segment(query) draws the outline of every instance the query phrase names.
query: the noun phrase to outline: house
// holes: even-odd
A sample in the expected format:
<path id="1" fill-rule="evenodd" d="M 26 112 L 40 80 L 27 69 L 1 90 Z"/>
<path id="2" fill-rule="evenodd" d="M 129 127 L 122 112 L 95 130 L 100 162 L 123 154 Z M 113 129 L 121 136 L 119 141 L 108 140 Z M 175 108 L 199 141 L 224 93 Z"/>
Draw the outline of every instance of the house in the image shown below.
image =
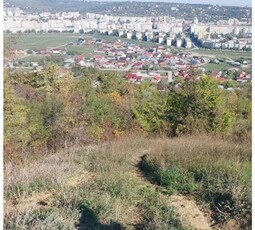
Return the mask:
<path id="1" fill-rule="evenodd" d="M 134 77 L 133 76 L 132 80 L 134 83 L 138 83 L 138 84 L 143 81 L 143 76 L 138 76 L 138 75 Z"/>
<path id="2" fill-rule="evenodd" d="M 44 55 L 47 54 L 48 50 L 46 48 L 42 48 L 41 50 L 40 48 L 40 54 Z"/>
<path id="3" fill-rule="evenodd" d="M 159 65 L 161 67 L 167 67 L 167 63 L 165 62 L 160 62 Z"/>
<path id="4" fill-rule="evenodd" d="M 220 78 L 222 75 L 222 71 L 217 70 L 213 70 L 215 71 L 212 71 L 211 75 L 216 78 Z"/>
<path id="5" fill-rule="evenodd" d="M 5 58 L 4 61 L 4 67 L 9 67 L 13 65 L 13 64 L 10 60 Z"/>
<path id="6" fill-rule="evenodd" d="M 152 78 L 152 82 L 155 83 L 159 83 L 161 81 L 161 77 L 159 76 L 155 76 Z"/>
<path id="7" fill-rule="evenodd" d="M 243 82 L 244 81 L 244 77 L 242 76 L 238 76 L 236 79 L 237 82 Z"/>
<path id="8" fill-rule="evenodd" d="M 170 54 L 165 54 L 163 57 L 166 59 L 170 59 L 174 57 L 174 55 Z"/>
<path id="9" fill-rule="evenodd" d="M 115 68 L 115 65 L 109 62 L 105 62 L 102 66 L 103 68 L 107 68 L 107 69 L 111 68 Z"/>
<path id="10" fill-rule="evenodd" d="M 137 74 L 139 73 L 127 73 L 126 75 L 125 73 L 125 78 L 132 81 L 134 83 L 141 83 L 139 82 L 143 81 L 143 76 L 139 75 Z"/>
<path id="11" fill-rule="evenodd" d="M 143 62 L 135 62 L 132 67 L 134 68 L 132 69 L 141 69 L 143 65 Z"/>
<path id="12" fill-rule="evenodd" d="M 53 48 L 52 51 L 53 54 L 60 54 L 61 53 L 61 49 L 59 48 Z"/>
<path id="13" fill-rule="evenodd" d="M 27 55 L 27 51 L 25 50 L 18 50 L 17 54 L 20 55 Z"/>
<path id="14" fill-rule="evenodd" d="M 142 56 L 147 58 L 148 58 L 148 59 L 153 57 L 153 54 L 150 52 L 148 52 L 146 53 Z"/>
<path id="15" fill-rule="evenodd" d="M 118 66 L 121 67 L 125 66 L 126 62 L 125 60 L 118 60 L 117 63 Z"/>
<path id="16" fill-rule="evenodd" d="M 99 55 L 95 55 L 94 57 L 94 61 L 99 61 L 103 59 L 103 56 Z"/>
<path id="17" fill-rule="evenodd" d="M 82 55 L 77 55 L 75 56 L 74 57 L 74 61 L 78 63 L 78 62 L 86 60 L 84 59 L 86 58 Z"/>
<path id="18" fill-rule="evenodd" d="M 137 76 L 137 74 L 133 73 L 126 73 L 125 76 L 126 79 L 129 79 Z"/>
<path id="19" fill-rule="evenodd" d="M 15 48 L 12 48 L 9 50 L 11 54 L 17 54 L 18 52 L 19 51 Z"/>

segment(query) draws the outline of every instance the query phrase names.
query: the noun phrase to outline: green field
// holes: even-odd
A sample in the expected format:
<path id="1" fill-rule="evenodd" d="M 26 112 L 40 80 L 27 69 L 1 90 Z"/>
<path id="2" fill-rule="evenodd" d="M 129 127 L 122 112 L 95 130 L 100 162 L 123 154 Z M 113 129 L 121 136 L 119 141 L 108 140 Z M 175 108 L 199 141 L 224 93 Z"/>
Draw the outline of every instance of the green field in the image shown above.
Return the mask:
<path id="1" fill-rule="evenodd" d="M 17 43 L 12 45 L 12 48 L 25 49 L 31 49 L 52 48 L 62 46 L 63 46 L 79 38 L 80 37 L 92 37 L 90 36 L 88 35 L 64 33 L 51 33 L 37 34 L 31 33 L 29 34 L 14 34 L 16 35 L 10 34 L 4 34 L 4 39 L 8 39 L 10 37 L 17 36 Z M 91 36 L 98 39 L 104 40 L 107 42 L 111 42 L 116 40 L 119 39 L 123 41 L 124 42 L 131 42 L 138 45 L 148 46 L 152 46 L 156 44 L 155 43 L 133 40 L 112 36 L 96 34 Z M 79 47 L 68 47 L 69 52 L 70 51 L 81 51 L 82 53 L 86 52 L 87 47 L 82 47 L 82 49 L 79 45 Z"/>
<path id="2" fill-rule="evenodd" d="M 143 46 L 150 47 L 154 46 L 156 43 L 149 42 L 137 40 L 123 38 L 114 36 L 110 36 L 106 35 L 96 34 L 97 35 L 93 35 L 93 37 L 99 39 L 104 40 L 108 42 L 110 42 L 118 40 L 118 39 L 124 42 L 130 43 L 134 43 L 134 44 Z"/>
<path id="3" fill-rule="evenodd" d="M 77 54 L 82 54 L 85 58 L 89 58 L 93 57 L 93 56 L 98 53 L 93 52 L 97 49 L 96 46 L 92 45 L 86 45 L 82 46 L 76 45 L 70 45 L 66 46 L 66 48 L 67 53 L 68 51 L 75 52 Z M 99 53 L 97 54 L 101 54 L 103 53 Z"/>
<path id="4" fill-rule="evenodd" d="M 251 58 L 252 56 L 252 52 L 240 51 L 222 50 L 212 50 L 202 49 L 199 49 L 191 51 L 191 53 L 203 55 L 213 55 L 217 58 L 226 58 L 226 57 L 230 58 L 234 60 L 239 59 L 241 57 L 247 58 Z"/>
<path id="5" fill-rule="evenodd" d="M 234 67 L 230 65 L 225 63 L 219 64 L 211 63 L 209 63 L 202 66 L 202 67 L 206 69 L 206 71 L 210 71 L 219 70 L 219 71 L 226 70 L 230 68 L 232 68 Z"/>
<path id="6" fill-rule="evenodd" d="M 23 49 L 35 49 L 48 48 L 52 48 L 65 45 L 67 43 L 69 43 L 80 37 L 82 37 L 78 34 L 68 34 L 58 33 L 38 34 L 34 34 L 30 33 L 32 34 L 27 34 L 15 35 L 15 36 L 18 36 L 17 40 L 17 44 L 12 44 L 13 49 L 14 48 Z M 14 35 L 10 34 L 4 34 L 4 39 L 8 39 L 9 37 L 14 36 Z"/>

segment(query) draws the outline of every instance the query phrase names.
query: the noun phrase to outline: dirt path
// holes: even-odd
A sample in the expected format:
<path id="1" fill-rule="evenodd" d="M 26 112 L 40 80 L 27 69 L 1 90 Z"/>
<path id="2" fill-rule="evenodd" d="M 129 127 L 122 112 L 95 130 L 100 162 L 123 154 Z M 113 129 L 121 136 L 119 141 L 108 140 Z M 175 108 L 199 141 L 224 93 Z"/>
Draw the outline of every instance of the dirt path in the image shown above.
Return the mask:
<path id="1" fill-rule="evenodd" d="M 194 200 L 190 200 L 185 197 L 186 196 L 178 195 L 173 195 L 169 197 L 169 203 L 175 210 L 178 213 L 183 226 L 188 229 L 197 230 L 209 230 L 211 229 L 207 220 L 204 215 L 199 209 Z"/>
<path id="2" fill-rule="evenodd" d="M 173 207 L 176 214 L 178 214 L 184 228 L 190 230 L 209 230 L 213 229 L 210 226 L 209 222 L 202 211 L 201 212 L 199 208 L 197 205 L 194 200 L 188 199 L 187 197 L 180 195 L 172 195 L 170 196 L 161 194 L 163 195 L 161 196 L 168 196 L 169 204 L 169 206 Z M 139 170 L 138 166 L 141 160 L 142 154 L 133 158 L 132 164 L 133 168 L 131 172 L 135 177 L 139 183 L 140 184 L 144 186 L 152 188 L 159 191 L 164 189 L 159 186 L 152 184 L 145 178 L 143 173 Z"/>

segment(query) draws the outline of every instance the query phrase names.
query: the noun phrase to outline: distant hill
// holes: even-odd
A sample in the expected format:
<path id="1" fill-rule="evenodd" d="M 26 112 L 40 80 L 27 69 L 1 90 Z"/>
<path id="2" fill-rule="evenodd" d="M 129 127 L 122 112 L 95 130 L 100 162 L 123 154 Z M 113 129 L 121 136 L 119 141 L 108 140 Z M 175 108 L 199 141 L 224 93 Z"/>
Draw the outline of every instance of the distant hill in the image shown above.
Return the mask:
<path id="1" fill-rule="evenodd" d="M 166 16 L 166 15 L 178 18 L 184 18 L 191 21 L 194 17 L 198 17 L 198 20 L 203 22 L 210 21 L 215 21 L 232 18 L 243 19 L 251 17 L 251 7 L 220 6 L 216 5 L 215 6 L 206 4 L 186 4 L 180 3 L 156 2 L 141 2 L 121 1 L 117 2 L 107 1 L 93 1 L 71 0 L 72 1 L 64 0 L 8 0 L 4 3 L 33 12 L 35 11 L 44 11 L 46 10 L 54 12 L 65 11 L 78 11 L 83 14 L 87 12 L 122 16 Z"/>
<path id="2" fill-rule="evenodd" d="M 32 9 L 44 10 L 46 9 L 51 10 L 55 10 L 72 9 L 69 7 L 74 7 L 76 6 L 78 8 L 77 2 L 75 1 L 61 0 L 9 0 L 4 2 L 14 6 L 27 9 Z"/>

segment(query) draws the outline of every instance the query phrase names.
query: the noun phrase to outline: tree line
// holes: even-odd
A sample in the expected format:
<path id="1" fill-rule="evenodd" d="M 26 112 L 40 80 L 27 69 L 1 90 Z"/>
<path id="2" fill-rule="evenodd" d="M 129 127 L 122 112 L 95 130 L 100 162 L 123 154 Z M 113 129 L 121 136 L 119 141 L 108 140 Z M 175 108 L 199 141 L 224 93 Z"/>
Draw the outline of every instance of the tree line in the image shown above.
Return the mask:
<path id="1" fill-rule="evenodd" d="M 183 135 L 205 133 L 227 137 L 242 141 L 250 140 L 251 134 L 251 87 L 247 86 L 235 91 L 229 91 L 220 89 L 214 79 L 210 77 L 194 77 L 188 80 L 181 79 L 177 82 L 170 84 L 163 92 L 157 89 L 156 84 L 146 81 L 138 85 L 127 81 L 119 75 L 109 72 L 101 72 L 95 69 L 85 68 L 81 71 L 80 77 L 74 77 L 72 72 L 60 77 L 58 65 L 49 64 L 41 72 L 33 73 L 12 72 L 4 71 L 4 144 L 6 160 L 26 154 L 41 154 L 73 146 L 81 146 L 87 144 L 104 142 L 130 135 L 134 138 L 138 135 L 153 136 L 164 136 L 173 137 Z"/>

